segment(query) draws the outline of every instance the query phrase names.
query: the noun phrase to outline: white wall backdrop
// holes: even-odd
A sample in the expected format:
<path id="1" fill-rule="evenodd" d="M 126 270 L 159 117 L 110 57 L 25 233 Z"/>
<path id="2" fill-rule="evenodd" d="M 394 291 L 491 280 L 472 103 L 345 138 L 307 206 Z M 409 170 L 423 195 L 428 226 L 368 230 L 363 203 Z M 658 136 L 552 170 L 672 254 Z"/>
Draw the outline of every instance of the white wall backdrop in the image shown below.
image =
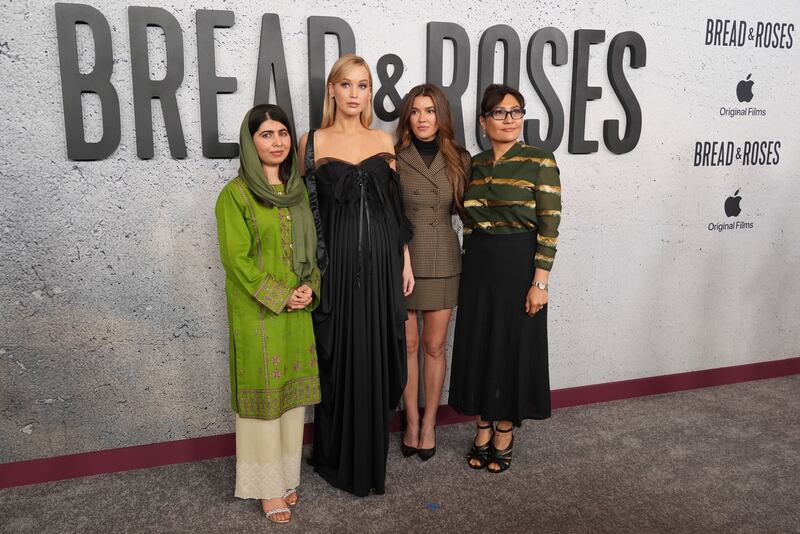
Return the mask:
<path id="1" fill-rule="evenodd" d="M 651 3 L 641 0 L 597 2 L 406 2 L 371 0 L 356 3 L 234 0 L 196 3 L 150 0 L 142 4 L 167 9 L 182 25 L 184 44 L 184 79 L 177 96 L 188 152 L 186 160 L 171 159 L 158 104 L 154 105 L 155 158 L 141 161 L 136 154 L 126 1 L 86 2 L 102 11 L 111 26 L 115 64 L 112 80 L 120 99 L 122 140 L 111 158 L 79 163 L 67 158 L 54 2 L 0 0 L 0 128 L 0 215 L 0 463 L 65 454 L 231 432 L 223 271 L 219 265 L 213 205 L 220 188 L 237 173 L 238 161 L 205 159 L 201 152 L 195 21 L 195 9 L 233 10 L 236 26 L 216 32 L 217 75 L 237 77 L 237 93 L 218 96 L 221 141 L 235 141 L 241 117 L 252 104 L 262 12 L 279 14 L 296 122 L 300 133 L 308 129 L 307 16 L 340 16 L 354 29 L 357 50 L 374 66 L 383 54 L 398 53 L 407 67 L 397 87 L 401 94 L 425 79 L 427 21 L 456 22 L 470 37 L 470 85 L 462 99 L 469 150 L 478 152 L 474 137 L 478 42 L 487 27 L 505 22 L 516 30 L 522 43 L 521 90 L 529 100 L 527 117 L 547 118 L 523 65 L 528 40 L 537 29 L 554 25 L 567 35 L 570 61 L 562 67 L 544 67 L 569 117 L 575 30 L 605 29 L 606 41 L 591 48 L 588 84 L 602 87 L 603 97 L 587 104 L 586 138 L 601 141 L 598 153 L 569 155 L 566 135 L 556 153 L 562 172 L 564 210 L 559 249 L 551 280 L 550 338 L 551 378 L 553 389 L 799 356 L 800 271 L 800 165 L 797 102 L 799 4 L 793 0 L 773 1 Z M 643 130 L 638 146 L 629 154 L 613 155 L 602 144 L 602 120 L 626 118 L 605 74 L 608 45 L 617 32 L 640 32 L 647 45 L 647 66 L 624 71 L 643 110 Z M 704 45 L 708 18 L 794 24 L 792 48 Z M 694 166 L 696 142 L 780 141 L 778 164 L 771 165 Z M 89 140 L 100 138 L 98 102 L 86 97 L 85 118 Z M 87 30 L 78 32 L 82 68 L 92 68 L 93 47 Z M 151 41 L 153 76 L 164 75 L 162 43 L 155 32 Z M 735 86 L 749 75 L 754 82 L 752 102 L 739 103 Z M 766 116 L 721 116 L 720 107 L 766 109 Z M 742 199 L 739 217 L 726 217 L 722 204 L 738 190 Z M 708 225 L 738 221 L 752 228 L 716 231 Z M 392 132 L 395 125 L 376 122 L 374 126 Z"/>

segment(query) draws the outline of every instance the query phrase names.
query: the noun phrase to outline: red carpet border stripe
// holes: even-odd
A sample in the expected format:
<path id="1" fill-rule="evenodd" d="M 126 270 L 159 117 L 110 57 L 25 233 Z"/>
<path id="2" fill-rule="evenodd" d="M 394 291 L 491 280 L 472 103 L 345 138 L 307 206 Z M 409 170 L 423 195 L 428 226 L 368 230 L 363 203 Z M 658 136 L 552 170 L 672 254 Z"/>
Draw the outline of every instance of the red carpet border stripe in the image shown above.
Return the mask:
<path id="1" fill-rule="evenodd" d="M 182 440 L 0 464 L 0 489 L 80 477 L 231 456 L 235 454 L 235 435 L 231 433 Z M 787 359 L 628 380 L 562 389 L 552 391 L 553 409 L 659 394 L 800 374 L 800 357 Z M 471 421 L 475 417 L 460 415 L 448 406 L 442 406 L 438 412 L 437 424 L 442 425 Z M 402 414 L 398 413 L 389 428 L 393 433 L 402 430 Z M 313 436 L 313 424 L 307 424 L 304 430 L 304 443 L 311 443 Z"/>

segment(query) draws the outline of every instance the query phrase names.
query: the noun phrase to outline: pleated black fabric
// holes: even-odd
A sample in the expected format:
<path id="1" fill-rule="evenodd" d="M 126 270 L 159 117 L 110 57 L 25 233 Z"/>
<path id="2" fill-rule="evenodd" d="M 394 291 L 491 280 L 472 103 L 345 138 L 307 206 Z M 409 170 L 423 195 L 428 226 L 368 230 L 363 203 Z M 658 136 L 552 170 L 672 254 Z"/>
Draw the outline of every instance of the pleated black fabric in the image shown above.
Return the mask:
<path id="1" fill-rule="evenodd" d="M 356 164 L 333 159 L 318 162 L 306 175 L 312 209 L 318 223 L 322 277 L 320 305 L 313 314 L 323 401 L 315 407 L 313 464 L 315 471 L 334 486 L 359 496 L 384 492 L 390 422 L 406 383 L 406 362 L 404 325 L 407 315 L 402 288 L 403 245 L 410 237 L 410 225 L 402 214 L 397 176 L 387 163 L 387 155 L 377 154 Z M 313 161 L 313 133 L 309 142 Z"/>
<path id="2" fill-rule="evenodd" d="M 479 415 L 486 421 L 508 420 L 519 426 L 523 419 L 541 419 L 549 417 L 551 413 L 548 362 L 547 321 L 547 306 L 530 318 L 525 312 L 525 298 L 533 280 L 536 233 L 492 234 L 476 230 L 469 236 L 463 261 L 454 339 L 449 396 L 449 405 L 462 414 Z"/>

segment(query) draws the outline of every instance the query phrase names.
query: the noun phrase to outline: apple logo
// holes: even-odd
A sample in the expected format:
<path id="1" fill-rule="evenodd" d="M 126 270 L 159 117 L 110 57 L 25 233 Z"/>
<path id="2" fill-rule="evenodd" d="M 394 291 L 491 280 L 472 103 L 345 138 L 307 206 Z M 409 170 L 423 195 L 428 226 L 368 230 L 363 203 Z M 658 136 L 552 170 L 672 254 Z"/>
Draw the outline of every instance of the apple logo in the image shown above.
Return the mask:
<path id="1" fill-rule="evenodd" d="M 741 80 L 737 85 L 736 90 L 736 94 L 739 102 L 750 102 L 753 97 L 752 86 L 753 88 L 754 81 L 750 80 L 751 74 L 749 74 L 745 80 Z"/>
<path id="2" fill-rule="evenodd" d="M 725 213 L 727 217 L 736 217 L 740 214 L 741 210 L 740 205 L 741 197 L 737 195 L 739 194 L 739 189 L 737 189 L 733 196 L 728 197 L 724 203 L 724 207 Z"/>

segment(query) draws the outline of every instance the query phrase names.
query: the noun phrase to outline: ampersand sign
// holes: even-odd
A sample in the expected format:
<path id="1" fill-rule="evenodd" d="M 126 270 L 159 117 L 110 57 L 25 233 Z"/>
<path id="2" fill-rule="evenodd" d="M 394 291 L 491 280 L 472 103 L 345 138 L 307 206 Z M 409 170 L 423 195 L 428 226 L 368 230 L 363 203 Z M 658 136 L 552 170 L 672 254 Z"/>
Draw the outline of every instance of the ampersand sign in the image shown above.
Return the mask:
<path id="1" fill-rule="evenodd" d="M 375 113 L 379 119 L 386 122 L 390 122 L 398 118 L 402 100 L 396 89 L 396 84 L 400 79 L 404 69 L 404 65 L 402 59 L 398 56 L 394 54 L 386 54 L 380 58 L 377 64 L 376 71 L 381 84 L 380 89 L 375 93 L 374 102 L 374 107 Z M 391 102 L 393 107 L 393 111 L 388 111 L 385 106 L 385 99 L 388 97 Z M 388 72 L 388 65 L 394 67 L 390 76 Z"/>

